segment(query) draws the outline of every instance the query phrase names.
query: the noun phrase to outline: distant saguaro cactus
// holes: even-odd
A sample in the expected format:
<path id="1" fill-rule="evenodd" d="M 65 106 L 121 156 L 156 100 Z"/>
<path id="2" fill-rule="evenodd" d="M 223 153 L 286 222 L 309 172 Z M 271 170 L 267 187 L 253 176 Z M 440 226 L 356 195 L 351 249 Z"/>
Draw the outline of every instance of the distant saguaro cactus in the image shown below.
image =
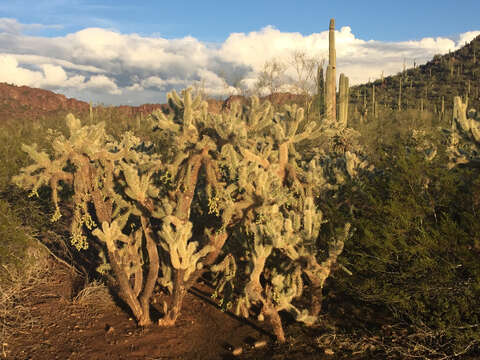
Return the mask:
<path id="1" fill-rule="evenodd" d="M 398 110 L 400 111 L 402 108 L 402 78 L 400 78 L 399 81 L 399 87 L 398 104 Z"/>
<path id="2" fill-rule="evenodd" d="M 349 94 L 349 79 L 342 73 L 340 74 L 339 91 L 339 123 L 346 128 L 347 124 L 348 116 Z"/>
<path id="3" fill-rule="evenodd" d="M 323 115 L 325 112 L 325 83 L 323 67 L 323 61 L 322 64 L 319 64 L 317 70 L 317 76 L 316 80 L 317 86 L 316 88 L 317 94 L 316 94 L 318 102 L 318 111 L 319 115 Z"/>

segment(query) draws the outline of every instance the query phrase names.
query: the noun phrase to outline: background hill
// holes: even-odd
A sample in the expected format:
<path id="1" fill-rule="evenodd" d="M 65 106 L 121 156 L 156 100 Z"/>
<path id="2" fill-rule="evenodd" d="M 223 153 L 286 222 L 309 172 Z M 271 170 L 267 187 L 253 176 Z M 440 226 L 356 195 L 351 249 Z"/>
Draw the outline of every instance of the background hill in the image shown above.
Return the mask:
<path id="1" fill-rule="evenodd" d="M 62 117 L 71 112 L 79 117 L 83 117 L 88 116 L 90 109 L 90 104 L 86 102 L 67 97 L 63 95 L 47 90 L 25 86 L 20 86 L 4 83 L 0 83 L 0 122 L 9 121 L 38 121 L 47 118 L 57 117 Z M 106 116 L 113 118 L 117 116 L 124 118 L 134 118 L 137 116 L 146 116 L 156 109 L 160 109 L 169 110 L 168 104 L 144 104 L 139 106 L 106 106 L 102 105 L 92 106 L 92 111 L 98 116 L 102 118 Z M 242 96 L 231 96 L 224 100 L 207 99 L 210 111 L 216 113 L 220 112 L 223 108 L 230 107 L 231 103 L 237 101 L 246 103 L 247 99 Z M 303 103 L 304 97 L 299 95 L 284 93 L 278 93 L 261 98 L 270 100 L 273 104 L 280 105 L 287 102 L 294 102 Z"/>
<path id="2" fill-rule="evenodd" d="M 397 110 L 399 105 L 400 85 L 401 93 L 400 105 L 402 110 L 413 109 L 421 110 L 422 104 L 425 111 L 437 112 L 441 111 L 443 97 L 445 112 L 453 107 L 453 96 L 460 96 L 469 99 L 469 107 L 479 108 L 480 102 L 480 35 L 473 40 L 473 41 L 456 51 L 445 55 L 437 55 L 430 61 L 424 65 L 405 70 L 394 76 L 389 76 L 382 79 L 378 79 L 370 83 L 352 87 L 350 93 L 350 100 L 354 109 L 360 110 L 365 101 L 367 106 L 371 107 L 372 101 L 372 90 L 375 85 L 375 97 L 380 110 L 384 107 Z"/>

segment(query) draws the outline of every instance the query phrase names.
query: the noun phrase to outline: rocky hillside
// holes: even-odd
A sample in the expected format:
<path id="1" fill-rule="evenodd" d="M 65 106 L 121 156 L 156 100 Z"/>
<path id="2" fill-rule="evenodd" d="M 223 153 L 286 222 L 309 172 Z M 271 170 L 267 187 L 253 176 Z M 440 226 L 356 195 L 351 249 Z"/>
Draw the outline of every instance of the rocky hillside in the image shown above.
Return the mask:
<path id="1" fill-rule="evenodd" d="M 90 106 L 89 103 L 66 97 L 64 95 L 55 93 L 51 91 L 23 86 L 17 86 L 4 83 L 0 83 L 0 122 L 6 121 L 25 120 L 29 119 L 36 120 L 51 116 L 64 116 L 66 113 L 71 112 L 78 116 L 84 116 L 88 114 Z M 159 109 L 168 110 L 168 104 L 144 104 L 139 106 L 128 106 L 124 105 L 111 107 L 99 106 L 94 107 L 94 110 L 100 113 L 103 111 L 108 112 L 113 116 L 119 116 L 134 117 L 140 114 L 145 115 L 150 113 L 155 109 Z M 211 112 L 219 113 L 222 109 L 231 107 L 231 103 L 236 101 L 246 103 L 247 99 L 240 96 L 231 96 L 224 101 L 211 99 L 207 100 Z M 264 97 L 275 104 L 282 104 L 286 102 L 303 101 L 301 96 L 285 93 L 281 93 Z"/>
<path id="2" fill-rule="evenodd" d="M 394 76 L 389 76 L 382 79 L 378 79 L 373 82 L 353 87 L 350 92 L 352 104 L 361 108 L 365 100 L 369 108 L 371 107 L 373 86 L 375 86 L 375 99 L 378 105 L 384 106 L 394 109 L 398 109 L 400 100 L 400 106 L 403 110 L 408 109 L 420 109 L 422 105 L 425 110 L 434 111 L 440 111 L 443 97 L 445 110 L 451 109 L 453 105 L 453 96 L 460 96 L 469 99 L 469 107 L 480 109 L 480 35 L 471 42 L 454 52 L 443 55 L 437 55 L 430 61 L 424 65 L 414 67 L 401 72 Z"/>
<path id="3" fill-rule="evenodd" d="M 36 120 L 46 116 L 53 115 L 60 112 L 73 112 L 77 114 L 88 111 L 89 107 L 89 103 L 67 98 L 63 95 L 54 93 L 43 89 L 36 89 L 25 86 L 17 86 L 4 83 L 0 83 L 0 121 L 24 119 L 31 119 Z"/>

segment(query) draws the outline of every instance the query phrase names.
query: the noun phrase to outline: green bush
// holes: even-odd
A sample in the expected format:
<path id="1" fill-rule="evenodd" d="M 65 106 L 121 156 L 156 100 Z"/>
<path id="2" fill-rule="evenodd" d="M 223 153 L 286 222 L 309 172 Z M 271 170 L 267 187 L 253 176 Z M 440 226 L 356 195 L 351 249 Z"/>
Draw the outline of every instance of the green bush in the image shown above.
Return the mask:
<path id="1" fill-rule="evenodd" d="M 430 329 L 436 336 L 434 342 L 453 351 L 460 351 L 474 341 L 479 341 L 478 325 L 480 321 L 480 265 L 478 261 L 480 225 L 475 214 L 480 210 L 478 200 L 478 176 L 471 171 L 448 171 L 445 153 L 441 154 L 432 161 L 427 160 L 424 153 L 417 150 L 418 143 L 407 137 L 397 137 L 392 146 L 385 147 L 377 154 L 379 158 L 376 168 L 381 170 L 376 177 L 364 180 L 362 187 L 363 195 L 352 199 L 356 208 L 354 225 L 357 230 L 352 240 L 346 244 L 344 253 L 346 266 L 354 273 L 353 277 L 342 277 L 342 288 L 353 298 L 368 303 L 379 304 L 390 310 L 397 320 L 406 322 L 420 328 Z"/>
<path id="2" fill-rule="evenodd" d="M 15 266 L 20 266 L 23 260 L 21 254 L 23 254 L 30 243 L 28 231 L 23 226 L 20 218 L 6 201 L 0 199 L 0 264 L 12 264 Z"/>

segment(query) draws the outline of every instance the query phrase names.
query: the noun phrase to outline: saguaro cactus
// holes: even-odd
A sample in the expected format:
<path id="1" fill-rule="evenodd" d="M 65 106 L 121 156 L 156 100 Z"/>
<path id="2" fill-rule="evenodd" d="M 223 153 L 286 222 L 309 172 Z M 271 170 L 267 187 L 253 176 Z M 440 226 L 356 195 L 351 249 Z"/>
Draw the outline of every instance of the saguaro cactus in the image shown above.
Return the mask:
<path id="1" fill-rule="evenodd" d="M 400 78 L 399 81 L 399 87 L 398 104 L 398 110 L 400 111 L 402 108 L 402 78 Z"/>
<path id="2" fill-rule="evenodd" d="M 441 118 L 442 122 L 444 120 L 445 112 L 445 98 L 446 97 L 442 96 L 441 105 Z"/>
<path id="3" fill-rule="evenodd" d="M 377 113 L 377 105 L 375 95 L 375 86 L 373 83 L 372 90 L 372 109 L 373 117 L 376 118 L 378 114 Z"/>
<path id="4" fill-rule="evenodd" d="M 323 67 L 323 61 L 322 64 L 319 64 L 317 70 L 317 91 L 318 109 L 319 115 L 323 115 L 325 112 L 325 83 Z"/>
<path id="5" fill-rule="evenodd" d="M 343 73 L 340 74 L 339 91 L 339 124 L 344 127 L 348 126 L 347 125 L 348 112 L 349 98 L 349 79 Z"/>
<path id="6" fill-rule="evenodd" d="M 330 20 L 329 31 L 329 63 L 327 67 L 326 76 L 326 105 L 327 119 L 332 122 L 336 121 L 336 61 L 335 38 L 335 21 L 333 18 Z"/>

